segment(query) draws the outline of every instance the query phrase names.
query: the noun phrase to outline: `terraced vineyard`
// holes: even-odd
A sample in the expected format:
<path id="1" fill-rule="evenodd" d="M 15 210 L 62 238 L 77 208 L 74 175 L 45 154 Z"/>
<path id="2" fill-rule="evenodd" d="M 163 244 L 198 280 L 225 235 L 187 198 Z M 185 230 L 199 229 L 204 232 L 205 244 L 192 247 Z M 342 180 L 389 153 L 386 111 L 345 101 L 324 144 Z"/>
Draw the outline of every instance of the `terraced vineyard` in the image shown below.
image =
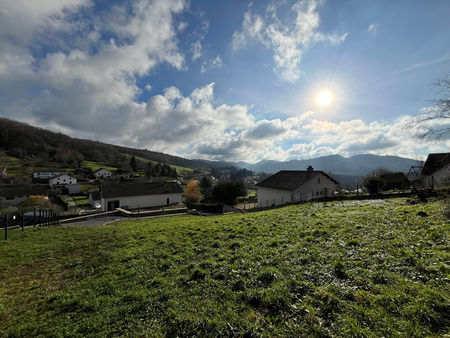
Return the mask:
<path id="1" fill-rule="evenodd" d="M 187 216 L 128 221 L 100 227 L 53 227 L 10 232 L 8 241 L 0 244 L 0 316 L 3 336 L 92 336 L 119 335 L 142 336 L 384 336 L 436 336 L 449 334 L 449 230 L 450 222 L 444 217 L 442 201 L 411 205 L 404 198 L 386 201 L 342 202 L 303 204 L 263 212 L 211 217 Z"/>

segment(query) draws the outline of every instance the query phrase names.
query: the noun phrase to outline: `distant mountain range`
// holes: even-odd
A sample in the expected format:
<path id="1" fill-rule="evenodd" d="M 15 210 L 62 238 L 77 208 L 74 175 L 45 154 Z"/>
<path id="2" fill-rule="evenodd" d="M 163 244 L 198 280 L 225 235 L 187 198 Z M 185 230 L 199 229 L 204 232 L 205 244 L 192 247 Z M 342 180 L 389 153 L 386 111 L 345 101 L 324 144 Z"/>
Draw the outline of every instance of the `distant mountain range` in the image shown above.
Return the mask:
<path id="1" fill-rule="evenodd" d="M 305 170 L 310 164 L 315 170 L 320 170 L 338 175 L 365 175 L 378 168 L 384 168 L 393 171 L 407 173 L 411 166 L 419 164 L 417 160 L 393 156 L 382 156 L 369 154 L 353 155 L 347 158 L 339 155 L 332 155 L 309 159 L 305 159 L 285 161 L 263 160 L 254 164 L 242 162 L 234 162 L 230 164 L 240 168 L 245 168 L 257 172 L 274 173 L 280 170 Z"/>

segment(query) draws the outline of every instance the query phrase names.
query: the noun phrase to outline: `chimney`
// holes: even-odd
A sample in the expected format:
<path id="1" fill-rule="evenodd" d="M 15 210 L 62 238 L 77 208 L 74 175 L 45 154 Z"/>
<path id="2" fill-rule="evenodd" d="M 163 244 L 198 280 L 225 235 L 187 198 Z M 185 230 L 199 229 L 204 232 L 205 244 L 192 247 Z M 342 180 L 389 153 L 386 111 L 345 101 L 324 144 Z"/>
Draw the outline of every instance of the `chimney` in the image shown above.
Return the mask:
<path id="1" fill-rule="evenodd" d="M 310 173 L 314 172 L 313 171 L 313 168 L 310 164 L 307 168 L 307 172 Z"/>

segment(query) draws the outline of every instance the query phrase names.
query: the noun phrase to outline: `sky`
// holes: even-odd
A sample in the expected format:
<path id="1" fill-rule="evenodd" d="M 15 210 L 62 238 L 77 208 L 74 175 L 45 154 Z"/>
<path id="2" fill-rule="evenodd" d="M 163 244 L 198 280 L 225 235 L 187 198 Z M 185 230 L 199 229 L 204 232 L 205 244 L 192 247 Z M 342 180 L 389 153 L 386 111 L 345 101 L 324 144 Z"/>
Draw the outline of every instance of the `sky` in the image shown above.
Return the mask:
<path id="1" fill-rule="evenodd" d="M 335 154 L 345 156 L 366 153 L 424 159 L 429 152 L 447 152 L 450 148 L 450 140 L 428 143 L 414 139 L 408 132 L 407 118 L 430 107 L 440 95 L 431 85 L 450 72 L 450 2 L 446 0 L 377 0 L 304 1 L 184 0 L 2 0 L 0 7 L 0 116 L 17 120 L 72 136 L 167 153 L 188 158 L 254 162 L 264 159 L 279 160 L 302 159 Z M 326 91 L 330 102 L 317 103 L 317 95 Z"/>

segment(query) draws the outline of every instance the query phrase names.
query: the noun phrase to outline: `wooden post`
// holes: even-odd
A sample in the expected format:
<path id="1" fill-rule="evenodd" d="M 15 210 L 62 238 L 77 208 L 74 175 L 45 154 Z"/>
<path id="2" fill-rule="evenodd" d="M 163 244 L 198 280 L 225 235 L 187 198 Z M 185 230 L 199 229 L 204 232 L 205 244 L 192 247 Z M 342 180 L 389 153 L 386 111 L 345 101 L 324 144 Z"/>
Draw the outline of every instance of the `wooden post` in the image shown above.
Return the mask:
<path id="1" fill-rule="evenodd" d="M 22 232 L 24 231 L 24 213 L 22 210 L 21 228 Z"/>
<path id="2" fill-rule="evenodd" d="M 138 204 L 138 217 L 140 214 L 140 208 Z"/>
<path id="3" fill-rule="evenodd" d="M 33 227 L 37 226 L 36 225 L 36 211 L 34 206 L 33 208 Z"/>
<path id="4" fill-rule="evenodd" d="M 6 213 L 5 218 L 5 240 L 7 240 L 7 234 L 8 220 L 8 216 Z"/>
<path id="5" fill-rule="evenodd" d="M 40 228 L 41 225 L 42 215 L 42 211 L 43 210 L 39 209 L 39 214 L 38 225 Z"/>

